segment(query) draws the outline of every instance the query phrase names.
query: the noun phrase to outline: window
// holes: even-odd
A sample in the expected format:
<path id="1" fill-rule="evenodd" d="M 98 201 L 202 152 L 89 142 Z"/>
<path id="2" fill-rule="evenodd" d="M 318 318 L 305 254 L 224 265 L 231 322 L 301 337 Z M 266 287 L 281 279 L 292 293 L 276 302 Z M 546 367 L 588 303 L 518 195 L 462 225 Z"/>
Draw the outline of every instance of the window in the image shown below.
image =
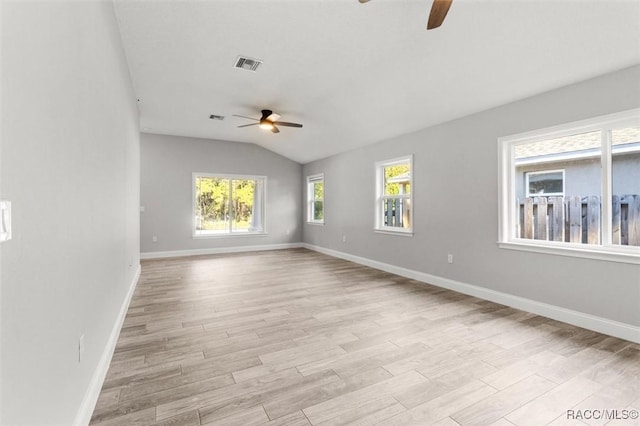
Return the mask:
<path id="1" fill-rule="evenodd" d="M 262 176 L 223 175 L 194 173 L 193 177 L 194 237 L 261 234 L 265 234 L 264 216 L 266 177 Z"/>
<path id="2" fill-rule="evenodd" d="M 324 175 L 322 174 L 307 177 L 307 220 L 309 223 L 322 224 L 324 223 Z"/>
<path id="3" fill-rule="evenodd" d="M 401 158 L 376 163 L 376 198 L 375 229 L 379 231 L 396 233 L 408 235 L 412 235 L 412 167 L 412 155 Z"/>
<path id="4" fill-rule="evenodd" d="M 640 263 L 640 109 L 624 112 L 500 139 L 501 178 L 500 183 L 500 246 L 503 247 L 634 263 Z"/>
<path id="5" fill-rule="evenodd" d="M 526 193 L 528 197 L 535 196 L 560 196 L 564 195 L 564 170 L 553 170 L 549 171 L 526 172 Z"/>

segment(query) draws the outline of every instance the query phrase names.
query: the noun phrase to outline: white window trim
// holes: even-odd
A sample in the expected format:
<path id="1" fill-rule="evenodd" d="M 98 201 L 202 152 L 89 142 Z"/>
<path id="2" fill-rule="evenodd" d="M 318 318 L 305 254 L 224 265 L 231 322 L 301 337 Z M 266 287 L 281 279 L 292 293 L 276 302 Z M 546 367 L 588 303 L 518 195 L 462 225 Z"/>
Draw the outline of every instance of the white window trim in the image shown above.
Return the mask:
<path id="1" fill-rule="evenodd" d="M 306 187 L 307 194 L 306 198 L 307 220 L 307 224 L 320 225 L 324 225 L 325 210 L 324 195 L 324 191 L 325 187 L 324 183 L 324 173 L 307 176 L 306 181 L 307 186 Z M 310 189 L 313 184 L 320 181 L 323 183 L 323 196 L 322 200 L 323 206 L 323 219 L 319 220 L 313 219 L 313 209 L 312 204 L 316 201 L 314 197 L 315 193 L 310 192 Z"/>
<path id="2" fill-rule="evenodd" d="M 565 169 L 556 169 L 554 170 L 543 170 L 537 171 L 525 172 L 525 193 L 527 197 L 544 196 L 563 196 L 565 192 Z M 532 175 L 537 175 L 555 173 L 559 173 L 560 171 L 562 174 L 562 192 L 548 193 L 544 193 L 540 194 L 536 193 L 532 193 L 528 190 L 530 189 L 529 184 L 529 177 Z"/>
<path id="3" fill-rule="evenodd" d="M 611 176 L 611 154 L 610 131 L 614 129 L 640 125 L 640 108 L 543 129 L 498 138 L 498 186 L 499 194 L 498 227 L 499 231 L 498 244 L 500 248 L 520 250 L 625 263 L 640 264 L 640 247 L 634 247 L 615 245 L 611 243 L 611 229 L 612 215 L 610 202 L 602 202 L 602 244 L 598 245 L 577 244 L 516 238 L 515 233 L 515 196 L 515 165 L 514 145 L 550 139 L 598 130 L 602 130 L 601 147 L 602 168 L 601 181 L 601 199 L 611 200 L 612 187 Z"/>
<path id="4" fill-rule="evenodd" d="M 376 192 L 375 203 L 374 232 L 385 234 L 408 236 L 413 236 L 414 212 L 414 208 L 413 195 L 415 191 L 413 178 L 414 174 L 413 159 L 413 154 L 388 160 L 379 161 L 375 163 L 375 180 Z M 408 199 L 410 203 L 411 228 L 400 228 L 385 226 L 383 225 L 384 221 L 383 214 L 380 201 L 384 199 L 389 199 L 396 198 Z M 384 167 L 408 163 L 410 167 L 409 184 L 411 189 L 409 194 L 387 196 L 383 195 L 384 189 Z"/>
<path id="5" fill-rule="evenodd" d="M 268 234 L 267 229 L 267 176 L 232 174 L 202 173 L 194 172 L 192 175 L 192 224 L 191 228 L 192 232 L 192 239 L 227 238 L 265 236 Z M 196 210 L 195 205 L 196 199 L 196 177 L 205 177 L 244 180 L 263 180 L 262 221 L 262 231 L 256 231 L 230 232 L 211 234 L 196 234 Z"/>

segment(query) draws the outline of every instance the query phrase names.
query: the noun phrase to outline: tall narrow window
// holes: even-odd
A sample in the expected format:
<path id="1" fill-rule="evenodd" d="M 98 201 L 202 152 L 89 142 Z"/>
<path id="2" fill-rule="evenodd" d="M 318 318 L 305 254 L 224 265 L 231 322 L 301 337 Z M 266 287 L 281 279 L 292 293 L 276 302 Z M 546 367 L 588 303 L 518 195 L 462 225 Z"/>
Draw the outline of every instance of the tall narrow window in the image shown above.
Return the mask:
<path id="1" fill-rule="evenodd" d="M 194 216 L 194 236 L 212 236 L 227 235 L 258 234 L 265 233 L 264 224 L 264 197 L 266 182 L 266 177 L 260 176 L 237 176 L 206 174 L 193 174 Z"/>
<path id="2" fill-rule="evenodd" d="M 502 177 L 501 181 L 500 237 L 501 247 L 512 248 L 636 263 L 640 262 L 640 109 L 500 139 Z"/>
<path id="3" fill-rule="evenodd" d="M 317 175 L 307 177 L 307 220 L 309 223 L 324 224 L 324 174 L 319 174 Z"/>
<path id="4" fill-rule="evenodd" d="M 375 216 L 376 230 L 411 235 L 413 228 L 412 197 L 412 156 L 400 158 L 376 163 L 376 207 Z"/>

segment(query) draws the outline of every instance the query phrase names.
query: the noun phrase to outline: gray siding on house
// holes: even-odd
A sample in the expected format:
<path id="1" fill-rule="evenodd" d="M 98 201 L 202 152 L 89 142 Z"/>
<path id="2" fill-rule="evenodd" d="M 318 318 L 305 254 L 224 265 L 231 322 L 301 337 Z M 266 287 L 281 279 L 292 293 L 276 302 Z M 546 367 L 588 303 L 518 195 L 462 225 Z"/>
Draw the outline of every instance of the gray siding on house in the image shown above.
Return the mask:
<path id="1" fill-rule="evenodd" d="M 564 169 L 565 173 L 565 196 L 574 196 L 601 195 L 600 183 L 601 179 L 601 164 L 598 158 L 577 161 L 547 163 L 543 164 L 517 167 L 515 185 L 517 198 L 521 199 L 525 197 L 525 174 L 529 172 Z M 636 154 L 628 154 L 623 157 L 614 157 L 612 161 L 613 191 L 616 195 L 640 194 L 640 153 Z"/>
<path id="2" fill-rule="evenodd" d="M 625 161 L 616 161 L 615 156 L 612 166 L 612 179 L 613 193 L 618 195 L 635 194 L 640 194 L 640 153 L 633 155 L 627 155 Z"/>
<path id="3" fill-rule="evenodd" d="M 611 262 L 502 249 L 498 248 L 498 138 L 640 107 L 640 65 L 626 69 L 463 118 L 307 164 L 302 172 L 306 175 L 325 173 L 325 226 L 304 225 L 303 239 L 306 243 L 430 274 L 640 327 L 640 265 Z M 414 237 L 374 233 L 374 162 L 414 153 Z M 447 253 L 454 254 L 454 264 L 447 264 Z"/>
<path id="4" fill-rule="evenodd" d="M 302 168 L 300 164 L 253 144 L 142 133 L 141 138 L 141 204 L 146 209 L 141 215 L 141 253 L 187 250 L 241 247 L 275 244 L 296 243 L 301 241 Z M 226 236 L 192 239 L 193 230 L 192 177 L 193 172 L 204 173 L 237 174 L 267 176 L 266 207 L 267 236 Z M 157 236 L 158 242 L 152 242 L 153 236 Z"/>

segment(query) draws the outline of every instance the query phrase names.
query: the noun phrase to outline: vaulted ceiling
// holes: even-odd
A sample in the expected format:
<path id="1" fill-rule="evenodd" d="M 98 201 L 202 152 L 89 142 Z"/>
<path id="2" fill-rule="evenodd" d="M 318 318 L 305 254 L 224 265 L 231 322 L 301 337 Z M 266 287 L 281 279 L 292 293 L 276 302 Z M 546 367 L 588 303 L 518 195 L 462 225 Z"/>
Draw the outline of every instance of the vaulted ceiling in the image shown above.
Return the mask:
<path id="1" fill-rule="evenodd" d="M 364 5 L 355 0 L 116 0 L 116 13 L 140 109 L 141 130 L 145 132 L 255 143 L 299 162 L 304 163 L 423 128 L 632 65 L 640 63 L 640 0 L 455 0 L 442 27 L 427 32 L 426 23 L 432 0 L 372 0 Z M 278 135 L 253 127 L 236 128 L 251 121 L 231 116 L 235 114 L 259 118 L 264 107 L 281 114 L 281 120 L 304 123 L 303 129 L 283 127 Z M 255 72 L 233 68 L 239 54 L 265 61 Z M 223 121 L 209 119 L 210 114 L 225 116 Z"/>

